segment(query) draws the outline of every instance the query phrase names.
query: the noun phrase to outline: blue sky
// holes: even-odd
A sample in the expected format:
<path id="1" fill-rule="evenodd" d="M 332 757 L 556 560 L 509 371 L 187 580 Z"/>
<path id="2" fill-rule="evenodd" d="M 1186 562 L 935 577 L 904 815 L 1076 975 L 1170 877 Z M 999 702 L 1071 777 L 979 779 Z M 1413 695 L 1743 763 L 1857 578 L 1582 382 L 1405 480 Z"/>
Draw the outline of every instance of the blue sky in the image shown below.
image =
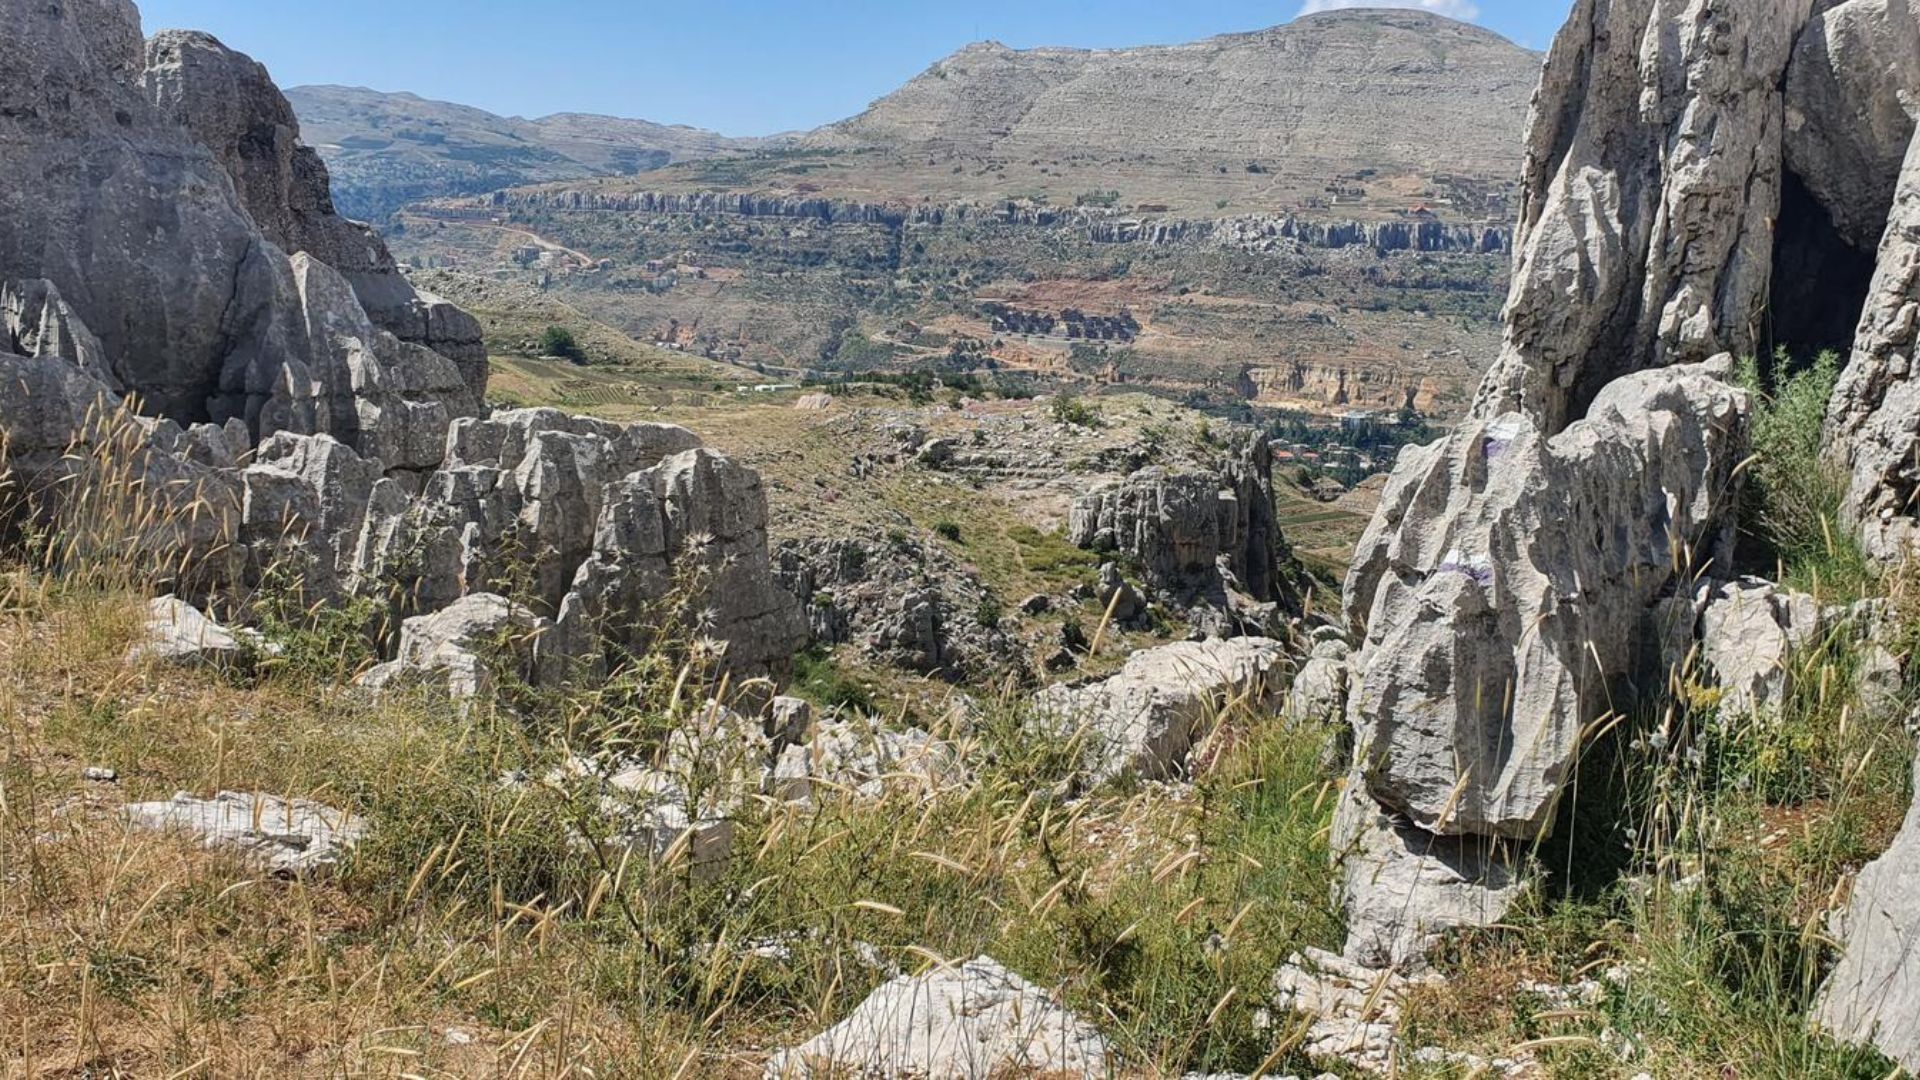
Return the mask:
<path id="1" fill-rule="evenodd" d="M 267 64 L 280 84 L 337 83 L 414 92 L 510 115 L 534 116 L 563 111 L 593 112 L 700 126 L 739 136 L 808 128 L 849 116 L 970 40 L 994 39 L 1015 47 L 1047 45 L 1106 47 L 1183 42 L 1221 33 L 1265 28 L 1315 8 L 1366 6 L 1420 7 L 1470 19 L 1537 50 L 1546 47 L 1572 0 L 1388 0 L 1367 5 L 1340 0 L 975 0 L 963 4 L 897 0 L 706 0 L 565 0 L 548 4 L 479 0 L 139 0 L 148 33 L 161 28 L 201 28 Z"/>

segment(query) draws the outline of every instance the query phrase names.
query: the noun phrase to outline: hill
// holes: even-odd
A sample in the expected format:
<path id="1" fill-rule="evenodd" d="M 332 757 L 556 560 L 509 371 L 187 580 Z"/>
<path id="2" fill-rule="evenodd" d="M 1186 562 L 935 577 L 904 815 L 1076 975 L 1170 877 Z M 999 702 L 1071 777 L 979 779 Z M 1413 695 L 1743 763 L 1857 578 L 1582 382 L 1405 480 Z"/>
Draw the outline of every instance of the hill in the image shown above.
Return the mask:
<path id="1" fill-rule="evenodd" d="M 740 152 L 763 144 L 763 140 L 729 138 L 699 129 L 620 118 L 568 113 L 532 120 L 499 116 L 473 107 L 425 99 L 416 95 L 340 86 L 306 86 L 286 91 L 298 114 L 306 140 L 322 152 L 333 174 L 336 199 L 350 216 L 379 220 L 400 206 L 418 199 L 480 193 L 527 183 L 635 174 L 677 162 Z"/>
<path id="2" fill-rule="evenodd" d="M 1020 162 L 1037 158 L 1106 159 L 1146 166 L 1236 161 L 1294 175 L 1315 171 L 1329 178 L 1362 170 L 1450 172 L 1505 178 L 1518 174 L 1521 130 L 1541 57 L 1491 32 L 1419 11 L 1326 12 L 1259 32 L 1222 36 L 1190 44 L 1099 51 L 1053 48 L 1014 50 L 990 41 L 961 49 L 856 117 L 810 134 L 802 144 L 816 148 L 910 150 Z"/>

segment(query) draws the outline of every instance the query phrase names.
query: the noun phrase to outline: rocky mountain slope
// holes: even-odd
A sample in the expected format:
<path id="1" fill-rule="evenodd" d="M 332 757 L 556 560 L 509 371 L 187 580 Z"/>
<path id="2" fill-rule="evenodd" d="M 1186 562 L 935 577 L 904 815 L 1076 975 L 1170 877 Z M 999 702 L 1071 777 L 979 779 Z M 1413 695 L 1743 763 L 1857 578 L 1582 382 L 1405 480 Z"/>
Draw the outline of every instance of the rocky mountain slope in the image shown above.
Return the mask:
<path id="1" fill-rule="evenodd" d="M 1813 548 L 1829 572 L 1849 548 L 1881 562 L 1895 586 L 1917 550 L 1914 352 L 1920 337 L 1920 138 L 1915 138 L 1920 21 L 1908 0 L 1684 8 L 1639 0 L 1578 4 L 1549 58 L 1527 145 L 1527 185 L 1504 346 L 1464 427 L 1449 439 L 1402 456 L 1346 584 L 1346 618 L 1362 637 L 1346 712 L 1359 746 L 1334 834 L 1343 858 L 1349 958 L 1378 968 L 1420 963 L 1440 934 L 1500 922 L 1525 890 L 1529 855 L 1555 827 L 1596 724 L 1669 708 L 1652 740 L 1689 739 L 1687 753 L 1706 761 L 1703 740 L 1676 723 L 1663 687 L 1719 679 L 1726 688 L 1711 724 L 1773 723 L 1789 713 L 1784 680 L 1802 652 L 1854 641 L 1861 688 L 1879 671 L 1900 688 L 1904 660 L 1875 600 L 1849 607 L 1738 574 L 1739 469 L 1764 432 L 1755 397 L 1731 381 L 1735 356 L 1775 355 L 1777 386 L 1823 348 L 1847 355 L 1826 409 L 1824 459 L 1801 466 L 1831 488 L 1833 510 Z M 1909 1069 L 1920 1065 L 1912 955 L 1920 930 L 1912 893 L 1915 817 L 1888 854 L 1861 874 L 1833 922 L 1843 956 L 1815 1011 L 1817 1023 L 1840 1038 L 1874 1043 Z M 1860 715 L 1897 730 L 1901 701 L 1860 691 Z M 1686 671 L 1695 648 L 1709 659 L 1706 673 Z"/>
<path id="2" fill-rule="evenodd" d="M 738 153 L 764 145 L 766 140 L 730 138 L 690 127 L 664 125 L 641 120 L 568 113 L 533 119 L 497 116 L 484 110 L 397 93 L 342 86 L 304 86 L 286 91 L 310 144 L 318 148 L 335 174 L 335 194 L 348 216 L 378 221 L 400 206 L 419 199 L 482 192 L 529 183 L 644 172 L 676 162 Z"/>
<path id="3" fill-rule="evenodd" d="M 1362 169 L 1458 171 L 1506 177 L 1520 162 L 1510 133 L 1521 127 L 1540 57 L 1490 32 L 1423 12 L 1343 11 L 1314 15 L 1256 33 L 1227 35 L 1185 45 L 1099 51 L 1053 48 L 1014 50 L 992 42 L 965 47 L 854 118 L 806 136 L 802 145 L 841 148 L 877 148 L 1012 160 L 1067 155 L 1176 161 L 1314 162 L 1330 176 Z"/>

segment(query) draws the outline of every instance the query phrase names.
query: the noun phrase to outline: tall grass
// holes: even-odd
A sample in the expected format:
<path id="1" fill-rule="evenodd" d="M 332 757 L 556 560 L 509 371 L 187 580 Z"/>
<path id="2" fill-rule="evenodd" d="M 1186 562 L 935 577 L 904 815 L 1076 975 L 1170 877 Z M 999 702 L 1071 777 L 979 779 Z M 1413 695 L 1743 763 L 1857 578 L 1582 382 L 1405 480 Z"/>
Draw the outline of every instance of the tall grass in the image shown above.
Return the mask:
<path id="1" fill-rule="evenodd" d="M 1057 797 L 1079 765 L 1072 752 L 1042 753 L 1007 700 L 988 699 L 970 731 L 979 776 L 963 790 L 934 795 L 901 776 L 875 798 L 821 789 L 808 807 L 740 792 L 725 761 L 703 765 L 691 801 L 736 798 L 732 854 L 713 872 L 694 873 L 684 844 L 663 854 L 613 843 L 598 781 L 555 772 L 567 760 L 656 761 L 712 700 L 764 694 L 701 663 L 694 643 L 672 633 L 598 683 L 547 690 L 499 673 L 507 694 L 463 708 L 425 691 L 370 698 L 342 691 L 362 613 L 276 604 L 272 583 L 254 601 L 284 657 L 237 676 L 126 663 L 147 594 L 170 583 L 126 542 L 171 511 L 137 509 L 80 523 L 50 513 L 32 551 L 4 568 L 16 599 L 0 605 L 0 1054 L 8 1073 L 92 1075 L 754 1075 L 767 1050 L 801 1041 L 842 1017 L 888 975 L 985 953 L 1066 996 L 1143 1075 L 1258 1067 L 1278 1037 L 1255 1022 L 1273 969 L 1294 949 L 1338 943 L 1325 838 L 1333 797 L 1317 771 L 1321 732 L 1287 728 L 1237 705 L 1224 711 L 1218 764 L 1188 793 L 1119 789 L 1069 803 Z M 260 791 L 327 802 L 372 822 L 372 834 L 334 877 L 282 882 L 183 838 L 126 831 L 119 804 L 181 792 Z M 94 442 L 73 451 L 139 496 L 131 443 Z M 89 765 L 118 771 L 117 785 L 83 779 Z M 1305 1071 L 1298 1055 L 1269 1064 Z"/>
<path id="2" fill-rule="evenodd" d="M 1753 456 L 1747 468 L 1748 496 L 1744 505 L 1743 524 L 1749 547 L 1774 560 L 1757 568 L 1787 585 L 1836 601 L 1857 598 L 1872 590 L 1873 566 L 1841 513 L 1847 480 L 1823 454 L 1823 429 L 1827 407 L 1840 374 L 1840 358 L 1831 351 L 1821 353 L 1808 367 L 1794 372 L 1784 351 L 1775 360 L 1769 375 L 1751 357 L 1740 365 L 1736 379 L 1756 396 L 1752 427 Z"/>

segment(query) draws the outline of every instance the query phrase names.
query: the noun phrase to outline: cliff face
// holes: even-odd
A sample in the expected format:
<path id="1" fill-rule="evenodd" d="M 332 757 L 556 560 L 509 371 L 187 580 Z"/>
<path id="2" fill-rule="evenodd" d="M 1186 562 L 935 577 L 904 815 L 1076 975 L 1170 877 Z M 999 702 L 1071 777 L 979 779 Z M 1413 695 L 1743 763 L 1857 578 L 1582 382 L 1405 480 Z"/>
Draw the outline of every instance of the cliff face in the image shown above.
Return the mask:
<path id="1" fill-rule="evenodd" d="M 609 191 L 569 187 L 548 187 L 495 193 L 491 205 L 517 211 L 739 216 L 804 220 L 828 224 L 924 225 L 937 226 L 982 221 L 1013 225 L 1076 230 L 1095 243 L 1166 245 L 1196 241 L 1256 252 L 1289 243 L 1316 249 L 1366 248 L 1383 254 L 1402 251 L 1492 254 L 1509 250 L 1513 230 L 1500 225 L 1464 225 L 1433 220 L 1371 221 L 1308 218 L 1294 215 L 1264 215 L 1219 219 L 1143 218 L 1103 209 L 1046 207 L 1013 202 L 881 203 L 742 192 Z"/>
<path id="2" fill-rule="evenodd" d="M 1539 57 L 1486 31 L 1419 12 L 1371 11 L 1314 15 L 1259 33 L 1224 36 L 1188 45 L 1103 51 L 1060 49 L 1013 50 L 993 43 L 968 46 L 851 119 L 807 136 L 805 146 L 906 148 L 1015 160 L 1066 153 L 1158 159 L 1311 158 L 1327 162 L 1329 175 L 1345 168 L 1406 166 L 1507 176 L 1520 164 L 1510 134 L 1520 128 Z"/>
<path id="3" fill-rule="evenodd" d="M 1641 665 L 1675 646 L 1683 656 L 1707 630 L 1694 591 L 1729 576 L 1749 401 L 1728 383 L 1733 356 L 1838 348 L 1850 358 L 1828 410 L 1828 454 L 1848 475 L 1847 509 L 1869 551 L 1896 565 L 1919 551 L 1920 387 L 1913 364 L 1920 341 L 1920 23 L 1912 0 L 1783 0 L 1767 4 L 1579 0 L 1548 58 L 1526 147 L 1525 189 L 1503 348 L 1460 432 L 1402 456 L 1346 582 L 1347 615 L 1363 636 L 1347 711 L 1359 748 L 1337 827 L 1354 958 L 1381 965 L 1415 960 L 1439 931 L 1497 921 L 1515 895 L 1516 873 L 1570 779 L 1584 724 L 1624 705 L 1617 692 L 1666 679 Z M 1906 836 L 1862 881 L 1843 925 L 1853 936 L 1819 1017 L 1834 1035 L 1876 1042 L 1911 1068 L 1920 1062 L 1909 957 L 1920 926 L 1911 898 L 1914 822 Z"/>
<path id="4" fill-rule="evenodd" d="M 1320 362 L 1298 362 L 1279 367 L 1253 367 L 1242 374 L 1242 395 L 1259 404 L 1283 407 L 1302 407 L 1316 410 L 1353 409 L 1376 411 L 1396 411 L 1408 408 L 1430 415 L 1438 413 L 1447 387 L 1443 380 L 1384 365 L 1365 366 Z"/>

